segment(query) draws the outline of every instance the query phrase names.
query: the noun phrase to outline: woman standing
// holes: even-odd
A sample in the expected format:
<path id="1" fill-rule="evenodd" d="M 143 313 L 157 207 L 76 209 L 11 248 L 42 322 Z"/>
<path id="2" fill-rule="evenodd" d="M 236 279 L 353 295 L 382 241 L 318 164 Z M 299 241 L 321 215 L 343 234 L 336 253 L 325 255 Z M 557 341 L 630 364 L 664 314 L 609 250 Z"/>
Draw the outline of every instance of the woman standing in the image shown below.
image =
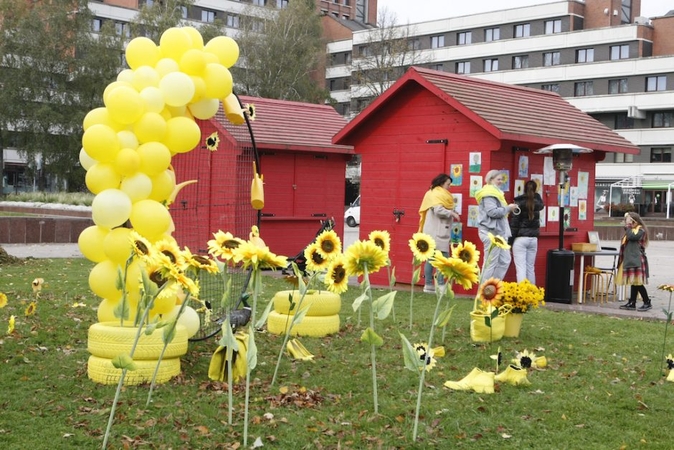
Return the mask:
<path id="1" fill-rule="evenodd" d="M 537 252 L 540 223 L 540 212 L 544 206 L 541 196 L 536 191 L 537 186 L 535 181 L 527 181 L 524 187 L 524 194 L 515 197 L 514 201 L 520 211 L 519 215 L 515 213 L 510 216 L 510 225 L 513 239 L 512 252 L 516 269 L 517 283 L 527 279 L 533 284 L 536 284 L 534 266 Z"/>
<path id="2" fill-rule="evenodd" d="M 640 294 L 644 304 L 637 311 L 646 311 L 652 308 L 651 302 L 645 286 L 647 283 L 649 274 L 648 261 L 645 253 L 645 249 L 649 244 L 648 230 L 639 214 L 632 212 L 625 213 L 625 234 L 622 239 L 619 253 L 618 268 L 616 279 L 616 283 L 620 285 L 631 285 L 630 297 L 627 303 L 620 306 L 620 309 L 631 310 L 635 310 L 637 294 Z"/>
<path id="3" fill-rule="evenodd" d="M 452 194 L 448 191 L 453 179 L 448 174 L 439 174 L 432 180 L 430 188 L 425 194 L 419 210 L 420 217 L 419 232 L 423 232 L 433 238 L 436 244 L 436 249 L 441 251 L 444 256 L 448 257 L 452 224 L 453 220 L 460 220 L 459 214 L 454 211 L 454 203 Z M 433 280 L 433 266 L 427 261 L 424 268 L 425 283 L 424 288 L 424 293 L 435 293 L 435 286 Z M 438 285 L 444 285 L 445 279 L 441 277 L 438 281 Z"/>
<path id="4" fill-rule="evenodd" d="M 492 245 L 492 241 L 489 236 L 489 232 L 504 244 L 511 236 L 511 232 L 507 218 L 508 214 L 516 210 L 517 206 L 513 204 L 507 204 L 501 186 L 505 180 L 504 174 L 498 170 L 490 170 L 485 177 L 485 184 L 476 194 L 476 199 L 478 203 L 478 230 L 479 236 L 484 246 L 484 260 L 482 269 L 481 280 L 486 280 L 492 277 L 501 279 L 505 276 L 512 259 L 508 246 Z"/>

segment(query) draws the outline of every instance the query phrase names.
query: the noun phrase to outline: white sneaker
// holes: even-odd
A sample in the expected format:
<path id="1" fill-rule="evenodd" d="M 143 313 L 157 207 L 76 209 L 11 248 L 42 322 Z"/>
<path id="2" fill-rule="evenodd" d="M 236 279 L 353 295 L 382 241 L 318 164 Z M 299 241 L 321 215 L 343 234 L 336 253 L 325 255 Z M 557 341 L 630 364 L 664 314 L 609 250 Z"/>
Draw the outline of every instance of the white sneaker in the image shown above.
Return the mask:
<path id="1" fill-rule="evenodd" d="M 435 292 L 435 288 L 432 286 L 424 286 L 423 291 L 425 293 L 434 294 Z"/>

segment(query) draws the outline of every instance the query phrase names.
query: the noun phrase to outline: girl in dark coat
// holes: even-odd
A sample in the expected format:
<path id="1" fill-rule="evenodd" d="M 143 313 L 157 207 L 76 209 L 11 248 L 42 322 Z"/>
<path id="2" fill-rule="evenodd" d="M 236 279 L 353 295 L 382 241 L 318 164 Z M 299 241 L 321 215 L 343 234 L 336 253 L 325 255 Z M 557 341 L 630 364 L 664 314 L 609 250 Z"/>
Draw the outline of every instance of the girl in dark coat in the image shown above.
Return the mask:
<path id="1" fill-rule="evenodd" d="M 620 309 L 635 310 L 637 294 L 640 294 L 644 304 L 637 311 L 646 311 L 652 308 L 651 302 L 645 286 L 647 283 L 649 274 L 648 263 L 645 250 L 649 243 L 648 230 L 640 216 L 634 212 L 629 212 L 625 214 L 625 236 L 622 238 L 618 261 L 617 284 L 622 285 L 631 285 L 630 297 L 627 303 L 620 306 Z"/>
<path id="2" fill-rule="evenodd" d="M 536 285 L 535 272 L 534 267 L 537 253 L 540 222 L 540 211 L 545 207 L 541 197 L 536 191 L 537 186 L 535 181 L 530 180 L 525 183 L 523 195 L 515 197 L 514 202 L 519 208 L 520 214 L 510 214 L 510 226 L 513 238 L 512 251 L 516 269 L 517 283 L 521 282 L 527 278 L 532 284 Z"/>

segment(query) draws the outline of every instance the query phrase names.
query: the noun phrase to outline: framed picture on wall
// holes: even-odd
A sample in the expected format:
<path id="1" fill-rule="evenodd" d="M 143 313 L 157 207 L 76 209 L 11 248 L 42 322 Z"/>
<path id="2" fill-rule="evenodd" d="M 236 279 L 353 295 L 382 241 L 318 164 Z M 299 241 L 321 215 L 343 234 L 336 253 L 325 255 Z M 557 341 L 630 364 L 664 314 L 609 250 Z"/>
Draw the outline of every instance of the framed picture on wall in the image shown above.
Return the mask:
<path id="1" fill-rule="evenodd" d="M 600 242 L 599 235 L 597 231 L 588 231 L 588 242 L 592 244 L 596 244 L 598 249 L 600 246 Z"/>

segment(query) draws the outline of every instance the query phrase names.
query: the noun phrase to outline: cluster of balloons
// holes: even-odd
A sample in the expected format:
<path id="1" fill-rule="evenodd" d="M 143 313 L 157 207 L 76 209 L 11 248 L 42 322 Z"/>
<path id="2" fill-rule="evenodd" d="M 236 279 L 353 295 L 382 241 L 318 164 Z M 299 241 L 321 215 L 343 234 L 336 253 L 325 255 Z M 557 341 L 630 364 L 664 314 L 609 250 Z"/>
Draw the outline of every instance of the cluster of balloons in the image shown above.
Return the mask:
<path id="1" fill-rule="evenodd" d="M 139 37 L 130 41 L 124 53 L 129 67 L 120 72 L 116 80 L 106 87 L 103 94 L 104 106 L 91 110 L 84 119 L 80 162 L 86 171 L 86 185 L 95 196 L 92 205 L 92 217 L 95 225 L 83 230 L 78 241 L 79 247 L 85 257 L 96 263 L 89 277 L 89 285 L 93 292 L 103 299 L 98 314 L 99 321 L 115 320 L 113 312 L 123 294 L 116 286 L 118 267 L 123 267 L 130 254 L 130 228 L 122 227 L 128 221 L 133 229 L 152 243 L 171 236 L 173 223 L 167 207 L 176 188 L 176 177 L 171 165 L 172 155 L 189 152 L 200 143 L 201 131 L 194 118 L 206 120 L 216 115 L 221 101 L 231 102 L 233 81 L 229 70 L 239 58 L 239 47 L 233 39 L 223 36 L 216 37 L 205 44 L 199 31 L 193 27 L 169 28 L 162 35 L 158 46 L 149 38 Z M 132 311 L 140 296 L 138 285 L 141 267 L 134 261 L 126 278 Z M 155 306 L 151 314 L 167 314 L 176 307 L 174 303 Z"/>

